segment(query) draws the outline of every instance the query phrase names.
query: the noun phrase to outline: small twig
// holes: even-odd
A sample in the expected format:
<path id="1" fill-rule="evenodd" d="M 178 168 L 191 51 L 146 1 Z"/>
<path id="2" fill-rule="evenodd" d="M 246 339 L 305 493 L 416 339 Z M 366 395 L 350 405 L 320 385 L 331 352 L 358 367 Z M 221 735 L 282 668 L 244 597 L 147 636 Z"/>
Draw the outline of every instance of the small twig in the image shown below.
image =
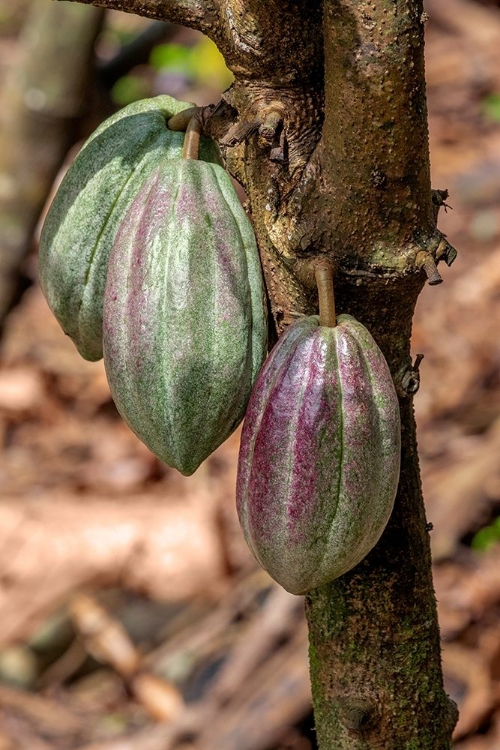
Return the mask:
<path id="1" fill-rule="evenodd" d="M 278 131 L 282 125 L 284 117 L 284 113 L 283 106 L 277 102 L 265 108 L 261 113 L 259 118 L 261 122 L 259 129 L 259 133 L 264 140 L 273 141 Z"/>
<path id="2" fill-rule="evenodd" d="M 282 162 L 286 161 L 287 157 L 286 148 L 286 142 L 285 131 L 282 126 L 276 145 L 273 146 L 270 153 L 270 160 L 274 162 Z"/>
<path id="3" fill-rule="evenodd" d="M 454 262 L 458 254 L 455 248 L 451 245 L 443 235 L 435 252 L 436 260 L 444 259 L 445 263 L 449 266 Z"/>
<path id="4" fill-rule="evenodd" d="M 42 672 L 37 681 L 37 688 L 45 688 L 51 685 L 59 685 L 65 681 L 74 674 L 83 664 L 88 656 L 88 652 L 85 648 L 83 643 L 80 639 L 75 638 L 65 652 L 54 662 Z"/>
<path id="5" fill-rule="evenodd" d="M 216 681 L 212 689 L 212 698 L 224 705 L 251 676 L 272 650 L 278 640 L 293 633 L 297 623 L 297 613 L 302 611 L 302 601 L 276 585 L 271 591 L 258 617 L 251 621 L 239 642 L 233 650 Z"/>
<path id="6" fill-rule="evenodd" d="M 83 594 L 78 594 L 73 599 L 69 608 L 69 612 L 75 628 L 82 639 L 88 652 L 98 660 L 110 664 L 123 678 L 128 678 L 136 674 L 140 665 L 140 656 L 122 625 L 108 614 L 108 612 L 91 597 Z"/>
<path id="7" fill-rule="evenodd" d="M 261 123 L 259 119 L 256 119 L 249 122 L 238 122 L 234 124 L 220 141 L 222 146 L 232 147 L 238 145 L 259 129 Z"/>
<path id="8" fill-rule="evenodd" d="M 207 33 L 213 30 L 214 16 L 218 14 L 211 0 L 164 0 L 160 2 L 144 2 L 144 0 L 103 0 L 77 0 L 79 2 L 112 10 L 122 11 L 161 21 L 167 21 L 191 27 Z"/>
<path id="9" fill-rule="evenodd" d="M 449 191 L 446 189 L 443 190 L 439 189 L 435 189 L 431 191 L 432 193 L 432 201 L 434 213 L 434 218 L 437 225 L 439 211 L 442 206 L 447 213 L 447 210 L 453 208 L 446 201 L 449 196 Z"/>
<path id="10" fill-rule="evenodd" d="M 400 383 L 400 388 L 397 389 L 401 396 L 412 396 L 416 394 L 420 386 L 420 365 L 424 357 L 424 354 L 417 354 L 414 363 L 403 369 L 398 378 L 396 378 L 396 384 Z"/>
<path id="11" fill-rule="evenodd" d="M 437 285 L 443 282 L 443 280 L 437 268 L 436 262 L 429 252 L 422 250 L 416 255 L 416 262 L 417 266 L 423 269 L 427 276 L 429 285 Z"/>
<path id="12" fill-rule="evenodd" d="M 91 597 L 80 594 L 74 597 L 70 607 L 70 612 L 75 628 L 79 633 L 87 649 L 96 659 L 113 667 L 127 683 L 136 698 L 155 720 L 172 722 L 184 713 L 185 706 L 182 696 L 174 685 L 146 671 L 143 666 L 141 657 L 122 625 Z"/>
<path id="13" fill-rule="evenodd" d="M 418 372 L 420 367 L 420 365 L 424 358 L 424 354 L 420 353 L 416 355 L 415 360 L 412 367 L 414 372 Z"/>
<path id="14" fill-rule="evenodd" d="M 437 268 L 436 264 L 434 260 L 431 256 L 428 256 L 422 265 L 422 267 L 428 277 L 428 281 L 429 285 L 436 285 L 441 284 L 443 280 Z"/>

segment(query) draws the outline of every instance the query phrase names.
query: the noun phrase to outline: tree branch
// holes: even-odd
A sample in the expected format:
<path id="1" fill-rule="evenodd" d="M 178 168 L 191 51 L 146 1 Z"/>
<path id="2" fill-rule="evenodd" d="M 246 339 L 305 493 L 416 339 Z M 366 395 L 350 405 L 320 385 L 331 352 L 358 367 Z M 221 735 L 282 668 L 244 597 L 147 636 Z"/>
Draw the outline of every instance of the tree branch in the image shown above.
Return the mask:
<path id="1" fill-rule="evenodd" d="M 220 8 L 221 32 L 227 40 L 225 54 L 227 63 L 236 76 L 252 80 L 266 80 L 267 85 L 272 84 L 280 89 L 311 78 L 315 71 L 322 67 L 322 53 L 316 31 L 320 15 L 320 6 L 318 2 L 299 3 L 288 0 L 219 0 Z"/>
<path id="2" fill-rule="evenodd" d="M 130 13 L 157 20 L 168 21 L 197 29 L 209 35 L 209 30 L 213 29 L 216 12 L 214 5 L 210 0 L 68 0 L 72 2 L 79 2 L 113 10 L 117 10 Z"/>
<path id="3" fill-rule="evenodd" d="M 396 273 L 413 272 L 419 250 L 431 250 L 435 236 L 435 221 L 429 182 L 428 140 L 423 51 L 424 41 L 424 24 L 421 0 L 406 0 L 397 4 L 383 3 L 377 5 L 351 0 L 340 2 L 325 0 L 325 74 L 331 84 L 325 91 L 325 120 L 320 147 L 317 155 L 323 177 L 323 201 L 332 211 L 329 224 L 335 231 L 328 236 L 328 244 L 339 262 L 369 270 L 373 267 L 391 269 Z M 402 247 L 412 245 L 412 249 L 403 258 Z M 318 210 L 317 197 L 312 195 L 315 205 Z M 353 224 L 353 210 L 357 220 Z"/>
<path id="4" fill-rule="evenodd" d="M 339 312 L 348 312 L 367 326 L 384 352 L 400 394 L 402 433 L 401 477 L 394 512 L 380 541 L 360 565 L 327 586 L 308 593 L 306 610 L 310 629 L 311 678 L 319 747 L 352 750 L 404 747 L 422 750 L 449 750 L 457 710 L 444 693 L 440 662 L 439 633 L 431 573 L 430 547 L 421 490 L 412 402 L 413 390 L 404 376 L 412 366 L 409 354 L 413 309 L 425 278 L 422 259 L 436 284 L 437 278 L 429 265 L 438 248 L 430 181 L 424 70 L 422 0 L 374 3 L 361 0 L 324 0 L 325 81 L 325 124 L 315 159 L 322 190 L 317 179 L 301 207 L 305 215 L 328 215 L 328 222 L 315 228 L 327 255 L 341 264 L 336 286 Z"/>

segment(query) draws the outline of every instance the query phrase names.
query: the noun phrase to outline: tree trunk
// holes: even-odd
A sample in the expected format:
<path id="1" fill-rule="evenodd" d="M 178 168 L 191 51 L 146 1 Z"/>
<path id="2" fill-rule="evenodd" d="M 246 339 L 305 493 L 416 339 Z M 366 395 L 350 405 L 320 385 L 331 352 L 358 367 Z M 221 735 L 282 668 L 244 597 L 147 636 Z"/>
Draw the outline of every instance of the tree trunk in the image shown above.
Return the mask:
<path id="1" fill-rule="evenodd" d="M 88 105 L 94 42 L 102 24 L 103 12 L 74 6 L 62 7 L 38 0 L 31 8 L 22 33 L 20 57 L 11 67 L 2 95 L 0 157 L 0 329 L 18 293 L 22 264 L 31 248 L 34 229 L 53 182 L 69 147 L 77 138 L 77 126 Z"/>
<path id="2" fill-rule="evenodd" d="M 449 748 L 457 711 L 443 691 L 436 608 L 432 584 L 429 542 L 421 493 L 412 403 L 418 384 L 418 367 L 412 366 L 410 355 L 411 322 L 415 303 L 427 275 L 432 285 L 441 282 L 435 263 L 442 258 L 450 264 L 456 254 L 436 228 L 437 209 L 442 196 L 430 188 L 423 48 L 425 18 L 421 0 L 330 0 L 307 2 L 288 0 L 99 0 L 92 3 L 194 26 L 215 39 L 236 79 L 220 106 L 206 118 L 206 130 L 217 135 L 225 149 L 228 167 L 246 188 L 265 273 L 275 331 L 278 335 L 299 314 L 316 312 L 317 298 L 310 261 L 323 254 L 336 265 L 337 312 L 352 314 L 370 330 L 386 355 L 400 397 L 402 421 L 402 466 L 400 486 L 392 519 L 374 551 L 356 569 L 305 597 L 310 634 L 311 675 L 318 737 L 322 750 L 374 748 L 416 750 L 443 750 Z"/>

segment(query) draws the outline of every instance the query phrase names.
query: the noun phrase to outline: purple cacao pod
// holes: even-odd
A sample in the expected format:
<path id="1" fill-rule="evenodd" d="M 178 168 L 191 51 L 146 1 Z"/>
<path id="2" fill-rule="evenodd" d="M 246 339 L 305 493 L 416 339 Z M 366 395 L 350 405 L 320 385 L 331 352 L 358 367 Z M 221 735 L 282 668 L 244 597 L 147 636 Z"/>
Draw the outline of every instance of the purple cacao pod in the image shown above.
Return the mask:
<path id="1" fill-rule="evenodd" d="M 398 484 L 400 464 L 400 419 L 398 402 L 390 371 L 383 355 L 368 330 L 351 316 L 340 315 L 336 327 L 320 326 L 318 316 L 306 317 L 293 324 L 279 340 L 260 372 L 247 409 L 241 440 L 237 486 L 238 513 L 246 541 L 262 567 L 289 592 L 299 594 L 327 583 L 356 566 L 377 543 L 390 517 Z"/>

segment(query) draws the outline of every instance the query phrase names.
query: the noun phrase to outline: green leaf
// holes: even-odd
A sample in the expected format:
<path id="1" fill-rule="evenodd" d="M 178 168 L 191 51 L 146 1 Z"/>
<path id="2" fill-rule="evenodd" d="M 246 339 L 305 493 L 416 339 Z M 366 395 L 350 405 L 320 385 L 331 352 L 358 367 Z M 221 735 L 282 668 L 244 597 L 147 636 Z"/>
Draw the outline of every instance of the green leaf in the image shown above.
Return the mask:
<path id="1" fill-rule="evenodd" d="M 194 79 L 201 84 L 209 85 L 224 90 L 232 83 L 234 77 L 227 67 L 223 57 L 215 44 L 208 37 L 203 37 L 195 46 L 191 48 L 189 60 L 191 73 Z"/>
<path id="2" fill-rule="evenodd" d="M 481 552 L 485 552 L 495 545 L 500 539 L 500 527 L 497 522 L 500 519 L 496 519 L 494 523 L 479 530 L 474 536 L 471 542 L 472 549 Z"/>
<path id="3" fill-rule="evenodd" d="M 152 50 L 150 57 L 150 64 L 157 71 L 165 70 L 177 72 L 181 72 L 194 82 L 223 90 L 229 86 L 233 79 L 232 73 L 228 70 L 223 57 L 214 43 L 206 37 L 202 37 L 193 47 L 170 43 L 158 45 Z"/>
<path id="4" fill-rule="evenodd" d="M 150 55 L 150 63 L 153 68 L 158 71 L 163 70 L 169 70 L 180 71 L 185 73 L 189 73 L 189 67 L 190 49 L 183 45 L 175 44 L 163 44 L 155 46 Z"/>
<path id="5" fill-rule="evenodd" d="M 500 122 L 500 93 L 492 93 L 484 98 L 482 102 L 482 107 L 484 115 L 489 119 L 495 122 Z"/>
<path id="6" fill-rule="evenodd" d="M 148 84 L 140 77 L 132 75 L 128 75 L 119 79 L 112 88 L 111 93 L 112 101 L 119 106 L 125 106 L 133 102 L 150 96 L 150 92 Z"/>

